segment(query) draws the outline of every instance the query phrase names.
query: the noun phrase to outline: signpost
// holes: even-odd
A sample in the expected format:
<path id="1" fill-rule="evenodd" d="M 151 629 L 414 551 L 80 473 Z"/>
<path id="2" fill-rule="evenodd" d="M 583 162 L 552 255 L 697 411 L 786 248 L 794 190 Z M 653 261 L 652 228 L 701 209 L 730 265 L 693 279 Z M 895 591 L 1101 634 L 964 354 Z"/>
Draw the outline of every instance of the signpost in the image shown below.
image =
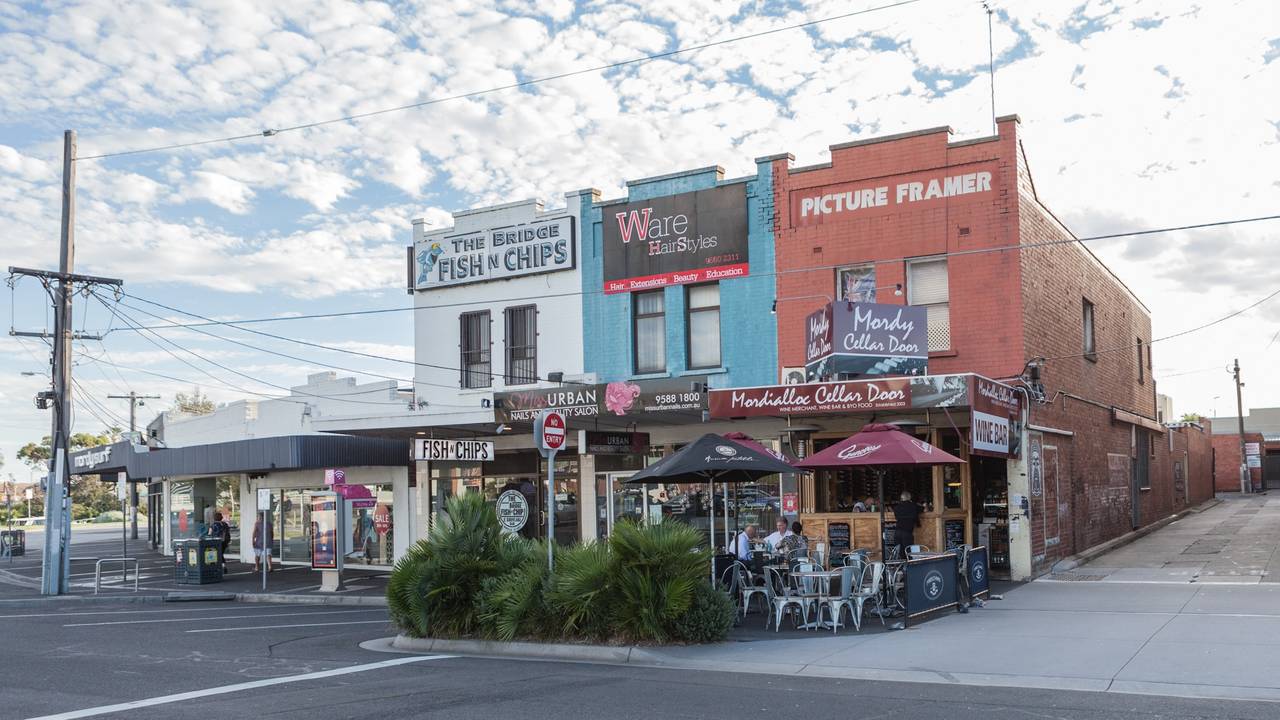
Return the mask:
<path id="1" fill-rule="evenodd" d="M 117 497 L 121 504 L 122 512 L 122 558 L 128 557 L 127 547 L 128 529 L 128 498 L 127 473 L 122 471 L 118 473 L 116 491 Z M 122 571 L 123 575 L 122 586 L 127 579 L 127 564 L 122 562 Z"/>
<path id="2" fill-rule="evenodd" d="M 548 566 L 549 573 L 554 571 L 555 517 L 555 456 L 565 446 L 567 435 L 567 428 L 564 414 L 554 410 L 547 410 L 540 413 L 534 426 L 536 444 L 547 461 L 547 514 Z"/>
<path id="3" fill-rule="evenodd" d="M 258 488 L 257 493 L 257 503 L 261 518 L 260 530 L 261 534 L 259 543 L 262 547 L 262 555 L 260 562 L 262 569 L 262 590 L 265 591 L 267 586 L 267 574 L 270 561 L 270 550 L 268 526 L 268 515 L 270 511 L 271 499 L 271 490 L 267 488 Z"/>

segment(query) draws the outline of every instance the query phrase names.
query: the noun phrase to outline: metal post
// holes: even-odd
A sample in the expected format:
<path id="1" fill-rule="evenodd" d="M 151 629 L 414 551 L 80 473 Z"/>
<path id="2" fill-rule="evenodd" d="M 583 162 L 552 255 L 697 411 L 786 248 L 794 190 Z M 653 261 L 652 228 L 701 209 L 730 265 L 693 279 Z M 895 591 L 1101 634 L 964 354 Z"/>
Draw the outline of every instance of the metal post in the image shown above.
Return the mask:
<path id="1" fill-rule="evenodd" d="M 260 544 L 262 548 L 260 563 L 262 570 L 261 583 L 262 591 L 265 592 L 267 588 L 267 573 L 268 565 L 271 561 L 270 546 L 269 542 L 270 534 L 268 530 L 268 509 L 261 509 L 261 529 Z"/>
<path id="2" fill-rule="evenodd" d="M 139 395 L 132 390 L 126 395 L 107 395 L 107 399 L 123 399 L 129 401 L 129 430 L 131 434 L 136 432 L 136 409 L 138 405 L 145 405 L 144 399 L 160 399 L 159 395 Z M 137 519 L 139 498 L 136 489 L 130 493 L 130 534 L 132 539 L 138 539 Z"/>
<path id="3" fill-rule="evenodd" d="M 128 557 L 127 545 L 128 533 L 127 500 L 121 497 L 122 517 L 122 552 L 121 557 L 124 558 Z M 127 563 L 122 562 L 122 587 L 127 581 Z"/>
<path id="4" fill-rule="evenodd" d="M 549 574 L 554 572 L 555 518 L 555 490 L 554 486 L 555 470 L 555 452 L 551 451 L 547 457 L 547 486 L 548 490 L 547 511 L 547 538 L 548 542 L 547 557 Z"/>
<path id="5" fill-rule="evenodd" d="M 1233 365 L 1233 374 L 1236 386 L 1239 444 L 1240 448 L 1241 488 L 1241 493 L 1248 493 L 1251 489 L 1251 472 L 1247 466 L 1245 427 L 1243 418 L 1242 397 L 1241 389 L 1243 384 L 1240 379 L 1240 368 L 1237 357 Z"/>

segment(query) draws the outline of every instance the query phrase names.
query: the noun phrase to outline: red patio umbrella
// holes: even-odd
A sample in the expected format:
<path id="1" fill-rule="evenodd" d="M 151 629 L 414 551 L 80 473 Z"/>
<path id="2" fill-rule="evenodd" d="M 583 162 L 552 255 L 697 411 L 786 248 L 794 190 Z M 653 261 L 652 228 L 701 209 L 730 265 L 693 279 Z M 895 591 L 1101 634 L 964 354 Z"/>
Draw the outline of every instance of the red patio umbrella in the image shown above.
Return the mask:
<path id="1" fill-rule="evenodd" d="M 856 466 L 871 466 L 876 468 L 883 553 L 884 501 L 884 478 L 885 468 L 893 466 L 906 466 L 927 467 L 942 465 L 963 464 L 963 460 L 901 430 L 893 424 L 873 423 L 865 426 L 856 434 L 794 464 L 798 467 L 810 469 Z"/>

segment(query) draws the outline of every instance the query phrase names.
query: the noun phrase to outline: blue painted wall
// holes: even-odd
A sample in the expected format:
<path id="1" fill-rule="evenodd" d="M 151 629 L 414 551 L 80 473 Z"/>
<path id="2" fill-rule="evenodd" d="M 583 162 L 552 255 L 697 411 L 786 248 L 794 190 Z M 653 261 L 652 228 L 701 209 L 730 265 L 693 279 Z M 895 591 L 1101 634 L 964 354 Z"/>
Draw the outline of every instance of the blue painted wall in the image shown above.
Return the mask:
<path id="1" fill-rule="evenodd" d="M 624 379 L 707 374 L 709 386 L 717 388 L 773 384 L 778 382 L 776 317 L 771 312 L 775 294 L 774 220 L 772 168 L 768 159 L 759 160 L 755 177 L 724 183 L 719 168 L 706 168 L 629 184 L 626 201 L 631 202 L 743 182 L 747 189 L 749 277 L 721 281 L 721 369 L 687 370 L 684 285 L 665 288 L 667 372 L 655 375 L 635 375 L 631 332 L 632 294 L 603 295 L 602 206 L 591 190 L 580 191 L 582 254 L 584 371 L 596 373 L 602 383 Z"/>

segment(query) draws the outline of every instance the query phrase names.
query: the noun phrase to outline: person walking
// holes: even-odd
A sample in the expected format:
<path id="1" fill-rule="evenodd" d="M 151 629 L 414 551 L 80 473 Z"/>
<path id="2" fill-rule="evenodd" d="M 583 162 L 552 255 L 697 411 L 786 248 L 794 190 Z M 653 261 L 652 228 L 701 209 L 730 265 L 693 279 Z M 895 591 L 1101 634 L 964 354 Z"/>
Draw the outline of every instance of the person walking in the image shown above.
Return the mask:
<path id="1" fill-rule="evenodd" d="M 224 572 L 227 570 L 226 553 L 231 539 L 231 533 L 230 526 L 224 519 L 222 512 L 215 512 L 213 516 L 214 521 L 209 528 L 209 537 L 217 539 L 219 542 L 218 546 L 219 552 L 219 562 Z"/>
<path id="2" fill-rule="evenodd" d="M 265 543 L 263 536 L 263 524 L 260 516 L 255 522 L 252 535 L 252 539 L 255 561 L 254 568 L 255 572 L 262 570 L 262 563 L 265 562 L 268 572 L 272 572 L 273 568 L 271 558 L 272 548 L 274 544 L 274 530 L 272 522 L 267 520 L 265 530 Z"/>

